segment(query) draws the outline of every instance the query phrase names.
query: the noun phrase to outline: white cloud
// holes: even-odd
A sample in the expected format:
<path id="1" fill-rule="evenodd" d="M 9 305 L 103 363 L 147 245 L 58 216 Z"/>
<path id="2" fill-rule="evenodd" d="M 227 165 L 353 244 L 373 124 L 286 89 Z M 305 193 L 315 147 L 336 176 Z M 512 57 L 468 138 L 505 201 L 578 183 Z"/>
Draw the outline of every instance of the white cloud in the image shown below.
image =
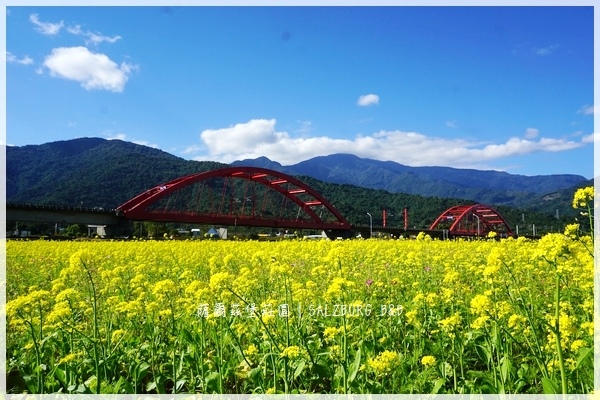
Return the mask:
<path id="1" fill-rule="evenodd" d="M 158 149 L 158 145 L 154 143 L 151 143 L 147 141 L 141 140 L 133 140 L 132 143 L 133 143 L 144 146 Z"/>
<path id="2" fill-rule="evenodd" d="M 448 120 L 450 121 L 446 121 L 445 125 L 450 128 L 456 128 L 458 127 L 457 122 L 456 120 Z"/>
<path id="3" fill-rule="evenodd" d="M 18 58 L 13 54 L 7 51 L 6 54 L 6 61 L 9 63 L 13 63 L 25 65 L 29 65 L 33 64 L 33 59 L 27 55 L 20 59 Z"/>
<path id="4" fill-rule="evenodd" d="M 31 22 L 35 25 L 38 31 L 45 35 L 56 35 L 64 25 L 62 20 L 58 23 L 41 22 L 39 19 L 38 14 L 31 14 L 29 18 Z"/>
<path id="5" fill-rule="evenodd" d="M 112 134 L 113 133 L 109 131 L 104 133 L 105 137 L 106 135 L 107 140 L 120 140 L 125 141 L 126 139 L 126 134 L 122 133 Z"/>
<path id="6" fill-rule="evenodd" d="M 375 105 L 379 104 L 379 96 L 375 94 L 366 94 L 368 95 L 363 95 L 358 98 L 357 104 L 360 106 L 366 106 Z"/>
<path id="7" fill-rule="evenodd" d="M 593 133 L 582 137 L 581 142 L 584 143 L 600 143 L 600 133 Z"/>
<path id="8" fill-rule="evenodd" d="M 557 50 L 559 46 L 558 44 L 554 44 L 543 48 L 538 48 L 534 49 L 535 54 L 539 56 L 545 56 L 550 54 Z"/>
<path id="9" fill-rule="evenodd" d="M 127 141 L 140 145 L 148 147 L 157 148 L 158 148 L 158 145 L 144 140 L 129 140 L 127 139 L 127 135 L 124 133 L 118 133 L 114 134 L 113 132 L 109 130 L 110 131 L 106 131 L 102 134 L 108 139 L 106 140 L 118 140 Z"/>
<path id="10" fill-rule="evenodd" d="M 593 105 L 585 105 L 577 112 L 578 114 L 589 115 L 593 115 L 598 113 L 598 107 L 597 107 Z"/>
<path id="11" fill-rule="evenodd" d="M 525 132 L 525 139 L 532 139 L 536 138 L 539 134 L 539 130 L 535 128 L 527 128 Z"/>
<path id="12" fill-rule="evenodd" d="M 426 166 L 433 165 L 472 168 L 493 160 L 539 152 L 558 152 L 574 149 L 585 145 L 590 139 L 583 140 L 579 142 L 565 139 L 541 138 L 534 140 L 512 138 L 501 144 L 489 144 L 459 139 L 450 139 L 427 136 L 421 133 L 397 131 L 381 131 L 368 136 L 356 136 L 353 140 L 324 137 L 295 138 L 284 132 L 275 130 L 276 120 L 257 119 L 227 128 L 204 130 L 199 137 L 208 150 L 209 155 L 196 157 L 198 159 L 210 159 L 227 163 L 241 159 L 264 156 L 288 166 L 313 157 L 337 153 L 350 153 L 358 156 L 382 160 L 390 160 L 413 166 Z M 190 149 L 189 155 L 203 148 L 199 146 Z"/>
<path id="13" fill-rule="evenodd" d="M 184 155 L 197 153 L 205 149 L 205 147 L 204 146 L 196 145 L 190 145 L 192 146 L 188 146 L 179 153 Z"/>
<path id="14" fill-rule="evenodd" d="M 50 71 L 51 75 L 78 82 L 87 90 L 95 89 L 116 92 L 122 92 L 131 72 L 137 69 L 137 66 L 127 63 L 123 63 L 119 66 L 107 56 L 103 54 L 90 52 L 86 47 L 62 47 L 53 49 L 51 54 L 46 57 L 44 64 Z"/>
<path id="15" fill-rule="evenodd" d="M 310 121 L 298 121 L 299 125 L 300 123 L 300 128 L 296 130 L 296 134 L 297 133 L 304 136 L 309 135 L 312 130 L 312 122 Z"/>
<path id="16" fill-rule="evenodd" d="M 264 119 L 255 119 L 243 124 L 237 124 L 232 127 L 214 130 L 210 129 L 203 131 L 200 136 L 202 141 L 207 145 L 211 154 L 222 155 L 239 153 L 240 149 L 257 148 L 274 144 L 284 141 L 289 138 L 287 133 L 274 131 L 275 119 L 268 120 Z"/>
<path id="17" fill-rule="evenodd" d="M 93 44 L 97 45 L 103 42 L 114 43 L 118 40 L 120 40 L 121 36 L 116 35 L 112 37 L 102 35 L 102 34 L 89 31 L 83 31 L 79 25 L 75 25 L 67 28 L 67 31 L 72 34 L 80 36 L 83 36 L 87 38 L 85 43 L 88 45 Z"/>

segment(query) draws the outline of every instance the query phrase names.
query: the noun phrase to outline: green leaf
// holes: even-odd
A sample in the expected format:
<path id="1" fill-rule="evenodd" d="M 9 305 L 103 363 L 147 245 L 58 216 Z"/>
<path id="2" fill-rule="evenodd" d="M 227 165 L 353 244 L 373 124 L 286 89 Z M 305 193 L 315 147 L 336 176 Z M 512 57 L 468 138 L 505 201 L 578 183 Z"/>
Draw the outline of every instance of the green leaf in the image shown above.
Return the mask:
<path id="1" fill-rule="evenodd" d="M 491 352 L 487 346 L 483 345 L 476 345 L 475 347 L 477 353 L 481 359 L 487 363 L 489 363 L 490 362 L 492 357 Z"/>
<path id="2" fill-rule="evenodd" d="M 149 381 L 147 385 L 146 386 L 146 391 L 151 393 L 152 391 L 156 390 L 156 382 L 152 381 L 150 383 Z"/>
<path id="3" fill-rule="evenodd" d="M 294 379 L 298 378 L 298 377 L 302 372 L 306 364 L 306 361 L 304 360 L 300 360 L 297 365 L 295 370 L 293 376 Z"/>
<path id="4" fill-rule="evenodd" d="M 360 365 L 361 357 L 361 349 L 359 348 L 356 353 L 355 359 L 349 370 L 350 374 L 348 378 L 348 382 L 352 382 L 355 378 L 359 369 Z"/>
<path id="5" fill-rule="evenodd" d="M 578 369 L 588 358 L 592 353 L 593 355 L 593 349 L 591 348 L 583 348 L 579 350 L 578 355 L 579 353 L 576 364 L 576 369 Z"/>
<path id="6" fill-rule="evenodd" d="M 63 387 L 66 387 L 66 375 L 64 370 L 59 367 L 56 367 L 54 370 L 54 375 L 55 377 L 60 383 Z"/>
<path id="7" fill-rule="evenodd" d="M 181 379 L 176 382 L 175 388 L 176 392 L 178 392 L 182 389 L 186 382 L 186 380 L 185 379 Z"/>
<path id="8" fill-rule="evenodd" d="M 512 364 L 509 357 L 505 356 L 501 359 L 500 367 L 500 371 L 503 383 L 507 382 L 509 380 L 510 374 L 512 368 Z"/>
<path id="9" fill-rule="evenodd" d="M 23 378 L 31 394 L 32 393 L 37 393 L 37 378 L 33 376 L 29 375 L 24 375 Z"/>
<path id="10" fill-rule="evenodd" d="M 437 394 L 442 387 L 445 383 L 445 379 L 444 378 L 440 378 L 436 380 L 433 387 L 431 391 L 431 394 Z"/>
<path id="11" fill-rule="evenodd" d="M 522 364 L 517 372 L 517 376 L 522 379 L 525 379 L 526 376 L 529 369 L 529 368 L 528 364 Z"/>
<path id="12" fill-rule="evenodd" d="M 558 394 L 559 392 L 559 387 L 557 383 L 550 379 L 546 377 L 542 377 L 542 383 L 544 394 Z"/>
<path id="13" fill-rule="evenodd" d="M 262 378 L 262 369 L 259 365 L 259 367 L 252 368 L 249 375 L 249 377 L 251 381 L 256 383 L 260 381 Z"/>
<path id="14" fill-rule="evenodd" d="M 182 329 L 180 333 L 180 336 L 184 339 L 188 341 L 190 343 L 196 345 L 197 343 L 197 342 L 190 332 L 190 331 L 186 329 Z"/>
<path id="15" fill-rule="evenodd" d="M 130 383 L 126 381 L 125 377 L 120 377 L 115 387 L 115 393 L 135 393 L 134 389 Z"/>
<path id="16" fill-rule="evenodd" d="M 135 380 L 139 382 L 140 381 L 146 376 L 150 367 L 149 363 L 143 362 L 142 363 L 136 364 L 133 371 L 133 375 Z"/>
<path id="17" fill-rule="evenodd" d="M 483 394 L 497 394 L 498 392 L 497 388 L 495 387 L 491 384 L 486 382 L 487 383 L 483 383 L 480 387 L 482 395 Z"/>

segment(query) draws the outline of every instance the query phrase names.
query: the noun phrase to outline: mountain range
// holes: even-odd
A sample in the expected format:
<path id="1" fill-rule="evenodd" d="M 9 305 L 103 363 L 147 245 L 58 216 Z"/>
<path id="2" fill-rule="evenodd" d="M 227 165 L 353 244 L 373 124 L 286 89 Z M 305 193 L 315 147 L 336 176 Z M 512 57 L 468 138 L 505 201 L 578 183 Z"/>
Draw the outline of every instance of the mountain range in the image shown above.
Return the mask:
<path id="1" fill-rule="evenodd" d="M 519 176 L 503 172 L 470 170 L 441 167 L 411 167 L 392 162 L 364 159 L 348 154 L 336 154 L 312 159 L 290 166 L 285 166 L 263 157 L 253 160 L 237 161 L 231 164 L 262 167 L 301 177 L 305 182 L 319 191 L 350 219 L 363 220 L 366 210 L 389 208 L 399 214 L 404 206 L 411 205 L 413 219 L 425 225 L 444 209 L 462 201 L 477 202 L 499 207 L 511 207 L 519 210 L 508 211 L 516 219 L 525 211 L 553 216 L 558 209 L 561 216 L 577 215 L 570 206 L 575 188 L 594 184 L 583 177 L 575 175 Z M 82 138 L 36 145 L 6 147 L 6 190 L 8 202 L 18 202 L 114 208 L 147 189 L 181 176 L 228 166 L 218 162 L 185 160 L 160 150 L 124 141 L 95 138 Z"/>
<path id="2" fill-rule="evenodd" d="M 236 161 L 231 165 L 264 167 L 280 171 L 292 175 L 306 175 L 329 183 L 348 184 L 368 188 L 385 190 L 390 192 L 471 200 L 479 203 L 530 208 L 543 207 L 549 198 L 556 199 L 562 197 L 561 189 L 569 189 L 569 194 L 572 187 L 591 184 L 584 176 L 567 174 L 559 175 L 526 176 L 497 171 L 486 171 L 445 167 L 412 167 L 389 161 L 384 161 L 362 158 L 349 154 L 335 154 L 327 156 L 316 157 L 293 165 L 284 166 L 265 157 Z"/>

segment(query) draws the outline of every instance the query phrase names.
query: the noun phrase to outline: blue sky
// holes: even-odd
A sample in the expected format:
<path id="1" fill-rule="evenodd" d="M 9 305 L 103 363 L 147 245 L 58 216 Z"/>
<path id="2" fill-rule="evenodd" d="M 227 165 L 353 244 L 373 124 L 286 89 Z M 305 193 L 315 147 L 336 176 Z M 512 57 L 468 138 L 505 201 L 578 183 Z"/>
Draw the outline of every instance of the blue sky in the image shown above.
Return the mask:
<path id="1" fill-rule="evenodd" d="M 84 137 L 120 139 L 155 147 L 186 159 L 228 161 L 263 156 L 287 165 L 320 155 L 347 153 L 414 166 L 437 165 L 461 168 L 494 169 L 522 175 L 575 174 L 593 177 L 594 119 L 593 7 L 69 7 L 7 7 L 6 19 L 6 144 L 18 146 Z"/>

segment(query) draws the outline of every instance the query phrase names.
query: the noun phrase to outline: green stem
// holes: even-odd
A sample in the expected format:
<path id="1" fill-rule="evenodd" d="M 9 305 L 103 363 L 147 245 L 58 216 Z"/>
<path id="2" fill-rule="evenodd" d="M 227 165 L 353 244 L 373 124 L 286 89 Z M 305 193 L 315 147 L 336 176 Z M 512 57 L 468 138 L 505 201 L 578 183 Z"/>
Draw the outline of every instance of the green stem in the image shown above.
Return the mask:
<path id="1" fill-rule="evenodd" d="M 98 339 L 97 306 L 97 299 L 95 287 L 91 274 L 85 263 L 81 263 L 86 271 L 88 277 L 91 285 L 93 300 L 92 304 L 93 306 L 93 338 L 94 360 L 95 367 L 96 373 L 96 394 L 100 394 L 101 386 L 100 366 L 99 362 L 98 347 Z"/>
<path id="2" fill-rule="evenodd" d="M 561 380 L 562 392 L 560 393 L 567 394 L 567 384 L 564 361 L 562 350 L 561 342 L 560 327 L 560 320 L 559 322 L 560 314 L 560 276 L 557 272 L 556 279 L 555 302 L 555 327 L 556 345 L 559 362 L 559 366 L 561 375 Z"/>
<path id="3" fill-rule="evenodd" d="M 37 384 L 38 388 L 37 389 L 39 394 L 43 393 L 43 388 L 41 372 L 41 362 L 40 349 L 39 349 L 35 334 L 35 330 L 31 321 L 24 319 L 25 322 L 29 325 L 34 346 L 36 355 L 36 362 L 38 371 L 37 372 Z"/>

